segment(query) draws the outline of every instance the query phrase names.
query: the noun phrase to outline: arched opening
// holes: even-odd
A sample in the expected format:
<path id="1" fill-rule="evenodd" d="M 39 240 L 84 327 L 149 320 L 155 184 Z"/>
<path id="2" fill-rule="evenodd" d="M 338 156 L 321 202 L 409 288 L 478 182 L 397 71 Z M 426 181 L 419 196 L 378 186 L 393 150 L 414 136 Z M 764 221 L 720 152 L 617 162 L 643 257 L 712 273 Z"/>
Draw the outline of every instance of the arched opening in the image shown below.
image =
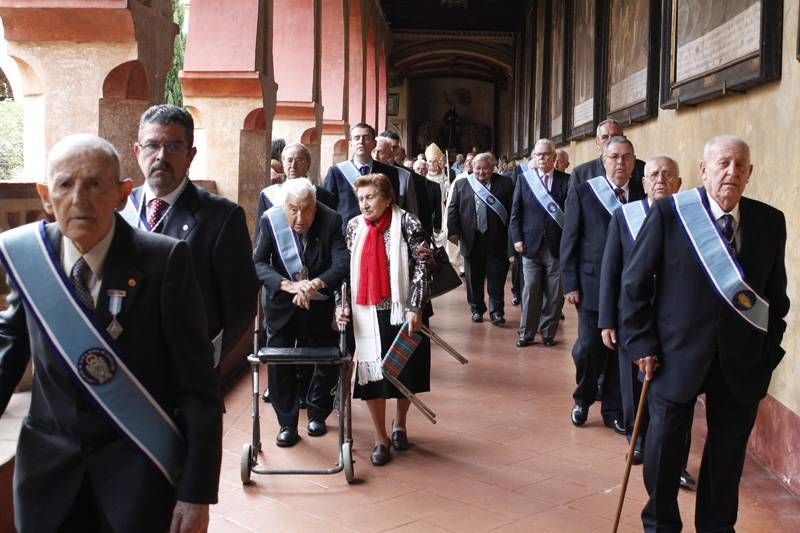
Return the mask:
<path id="1" fill-rule="evenodd" d="M 149 91 L 146 72 L 143 64 L 137 60 L 133 60 L 119 65 L 110 71 L 106 77 L 103 84 L 103 99 L 109 99 L 144 100 L 149 100 Z"/>
<path id="2" fill-rule="evenodd" d="M 334 143 L 333 152 L 333 160 L 334 164 L 343 161 L 347 160 L 348 156 L 348 143 L 347 139 L 340 139 Z"/>
<path id="3" fill-rule="evenodd" d="M 247 131 L 266 131 L 266 116 L 263 108 L 258 108 L 249 112 L 245 118 L 242 130 Z"/>
<path id="4" fill-rule="evenodd" d="M 305 145 L 319 144 L 319 134 L 316 128 L 309 128 L 302 133 L 300 142 Z"/>

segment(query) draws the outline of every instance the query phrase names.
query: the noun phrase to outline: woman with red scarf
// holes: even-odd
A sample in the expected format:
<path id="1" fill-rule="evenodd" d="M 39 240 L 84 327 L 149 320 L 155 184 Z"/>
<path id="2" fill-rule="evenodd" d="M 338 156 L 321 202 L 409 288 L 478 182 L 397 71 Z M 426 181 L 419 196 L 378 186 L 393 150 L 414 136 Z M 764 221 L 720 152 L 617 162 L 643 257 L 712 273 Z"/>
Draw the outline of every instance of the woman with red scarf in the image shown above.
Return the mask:
<path id="1" fill-rule="evenodd" d="M 355 192 L 361 213 L 347 224 L 346 243 L 351 252 L 350 282 L 353 289 L 350 307 L 337 315 L 340 324 L 347 323 L 352 313 L 357 373 L 353 396 L 366 401 L 375 430 L 375 445 L 371 458 L 372 465 L 382 466 L 390 460 L 390 446 L 398 450 L 408 449 L 406 418 L 410 403 L 396 388 L 383 378 L 381 362 L 403 323 L 407 321 L 411 332 L 417 331 L 423 321 L 423 311 L 428 301 L 432 257 L 426 252 L 428 237 L 417 217 L 402 210 L 395 204 L 390 180 L 384 174 L 371 174 L 357 178 Z M 430 346 L 428 338 L 424 337 L 399 376 L 400 381 L 414 393 L 430 391 Z M 397 404 L 390 438 L 385 426 L 386 399 L 397 398 Z"/>

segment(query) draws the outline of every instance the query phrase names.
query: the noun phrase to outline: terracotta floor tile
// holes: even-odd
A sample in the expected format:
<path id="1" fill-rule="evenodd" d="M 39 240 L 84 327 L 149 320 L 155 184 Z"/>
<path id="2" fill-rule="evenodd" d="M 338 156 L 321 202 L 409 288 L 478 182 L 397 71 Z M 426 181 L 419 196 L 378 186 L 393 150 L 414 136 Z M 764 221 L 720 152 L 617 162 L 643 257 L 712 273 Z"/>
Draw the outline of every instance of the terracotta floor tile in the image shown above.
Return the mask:
<path id="1" fill-rule="evenodd" d="M 520 350 L 514 345 L 520 308 L 506 307 L 507 327 L 470 323 L 463 289 L 434 301 L 436 314 L 431 322 L 435 330 L 471 360 L 464 367 L 435 347 L 432 356 L 431 392 L 419 395 L 437 414 L 437 424 L 431 424 L 412 408 L 407 423 L 412 450 L 395 454 L 387 466 L 374 468 L 369 461 L 373 443 L 372 425 L 364 402 L 357 400 L 352 403 L 356 484 L 348 485 L 343 475 L 303 476 L 252 475 L 253 484 L 243 487 L 240 478 L 241 445 L 252 441 L 252 391 L 248 372 L 226 397 L 219 504 L 211 507 L 211 532 L 228 533 L 255 531 L 284 532 L 391 531 L 397 533 L 428 533 L 486 531 L 517 533 L 610 531 L 622 479 L 627 442 L 602 424 L 598 404 L 592 407 L 587 425 L 576 429 L 569 420 L 574 384 L 574 368 L 570 352 L 576 334 L 577 316 L 569 306 L 558 334 L 559 345 L 548 349 L 539 344 Z M 800 499 L 788 493 L 770 473 L 748 457 L 742 482 L 738 532 L 800 531 Z M 294 448 L 280 449 L 273 442 L 278 428 L 271 405 L 259 404 L 263 448 L 258 467 L 283 468 L 332 467 L 338 456 L 335 413 L 328 420 L 329 434 L 319 439 L 305 435 L 306 413 L 300 412 L 300 442 Z M 631 471 L 620 531 L 641 531 L 640 512 L 647 498 L 640 466 Z M 689 470 L 696 475 L 704 443 L 705 411 L 701 400 L 695 412 Z M 679 502 L 686 533 L 693 531 L 695 493 L 680 491 Z M 392 421 L 394 404 L 389 403 L 387 425 Z M 265 384 L 262 368 L 260 388 Z"/>
<path id="2" fill-rule="evenodd" d="M 507 524 L 513 522 L 513 519 L 505 515 L 492 512 L 485 509 L 467 505 L 460 505 L 433 514 L 425 517 L 423 521 L 440 527 L 448 531 L 461 533 L 467 531 L 477 533 L 490 531 Z"/>

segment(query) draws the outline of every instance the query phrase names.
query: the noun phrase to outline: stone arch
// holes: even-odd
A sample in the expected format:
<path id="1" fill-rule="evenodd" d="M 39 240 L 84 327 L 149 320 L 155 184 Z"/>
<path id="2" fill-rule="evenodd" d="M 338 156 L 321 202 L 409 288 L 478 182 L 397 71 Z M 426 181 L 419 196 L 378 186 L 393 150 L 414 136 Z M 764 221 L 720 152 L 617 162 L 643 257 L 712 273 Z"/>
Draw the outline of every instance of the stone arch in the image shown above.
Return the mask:
<path id="1" fill-rule="evenodd" d="M 205 128 L 205 118 L 197 107 L 188 105 L 186 105 L 185 108 L 191 115 L 194 122 L 195 130 Z"/>
<path id="2" fill-rule="evenodd" d="M 266 131 L 266 115 L 263 108 L 256 108 L 249 112 L 245 118 L 242 129 L 246 131 Z"/>
<path id="3" fill-rule="evenodd" d="M 336 141 L 333 146 L 333 163 L 335 164 L 339 162 L 347 160 L 348 156 L 348 140 L 343 138 Z"/>
<path id="4" fill-rule="evenodd" d="M 143 63 L 137 60 L 133 60 L 121 64 L 111 70 L 106 77 L 103 83 L 102 94 L 104 99 L 144 100 L 149 102 L 149 88 L 147 74 Z"/>
<path id="5" fill-rule="evenodd" d="M 12 90 L 16 94 L 21 94 L 24 96 L 42 95 L 43 91 L 43 85 L 41 77 L 31 65 L 27 61 L 15 56 L 8 56 L 12 59 L 18 70 L 21 87 L 17 88 L 13 86 L 13 76 L 9 76 L 9 83 L 12 84 Z"/>
<path id="6" fill-rule="evenodd" d="M 303 144 L 307 146 L 317 144 L 319 144 L 320 140 L 319 134 L 317 128 L 312 127 L 307 129 L 301 134 L 300 141 Z"/>

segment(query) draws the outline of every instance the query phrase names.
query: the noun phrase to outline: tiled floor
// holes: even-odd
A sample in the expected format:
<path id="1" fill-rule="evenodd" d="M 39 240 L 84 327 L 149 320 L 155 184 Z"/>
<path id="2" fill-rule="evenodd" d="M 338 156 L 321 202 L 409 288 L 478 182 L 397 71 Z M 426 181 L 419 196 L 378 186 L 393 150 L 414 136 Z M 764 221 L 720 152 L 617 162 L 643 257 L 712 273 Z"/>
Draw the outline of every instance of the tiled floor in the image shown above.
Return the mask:
<path id="1" fill-rule="evenodd" d="M 574 428 L 569 420 L 574 374 L 570 351 L 576 332 L 576 315 L 569 308 L 556 347 L 535 346 L 519 349 L 514 346 L 520 308 L 508 306 L 505 327 L 470 323 L 463 288 L 435 301 L 434 329 L 471 360 L 463 367 L 435 346 L 433 356 L 432 391 L 421 397 L 439 415 L 434 426 L 412 408 L 408 427 L 412 449 L 395 455 L 392 462 L 378 469 L 368 462 L 373 442 L 368 413 L 360 401 L 353 403 L 353 426 L 356 484 L 347 485 L 344 474 L 321 476 L 253 476 L 254 483 L 243 487 L 240 481 L 241 446 L 251 440 L 251 385 L 247 375 L 227 397 L 220 503 L 212 508 L 211 531 L 219 533 L 251 531 L 278 532 L 320 531 L 395 532 L 573 532 L 610 531 L 621 486 L 627 441 L 603 426 L 598 407 L 593 407 L 585 428 Z M 800 501 L 784 490 L 777 480 L 749 458 L 742 483 L 738 532 L 800 531 Z M 259 461 L 273 467 L 329 467 L 337 460 L 336 431 L 321 438 L 308 438 L 301 427 L 302 441 L 292 449 L 279 449 L 273 444 L 277 428 L 272 407 L 262 403 L 261 417 L 264 452 Z M 640 466 L 633 468 L 619 531 L 641 531 L 639 515 L 645 497 Z M 698 409 L 689 470 L 698 473 L 704 422 L 702 411 Z M 682 492 L 679 499 L 686 531 L 693 531 L 694 493 Z M 334 415 L 327 420 L 331 429 L 335 423 Z"/>

